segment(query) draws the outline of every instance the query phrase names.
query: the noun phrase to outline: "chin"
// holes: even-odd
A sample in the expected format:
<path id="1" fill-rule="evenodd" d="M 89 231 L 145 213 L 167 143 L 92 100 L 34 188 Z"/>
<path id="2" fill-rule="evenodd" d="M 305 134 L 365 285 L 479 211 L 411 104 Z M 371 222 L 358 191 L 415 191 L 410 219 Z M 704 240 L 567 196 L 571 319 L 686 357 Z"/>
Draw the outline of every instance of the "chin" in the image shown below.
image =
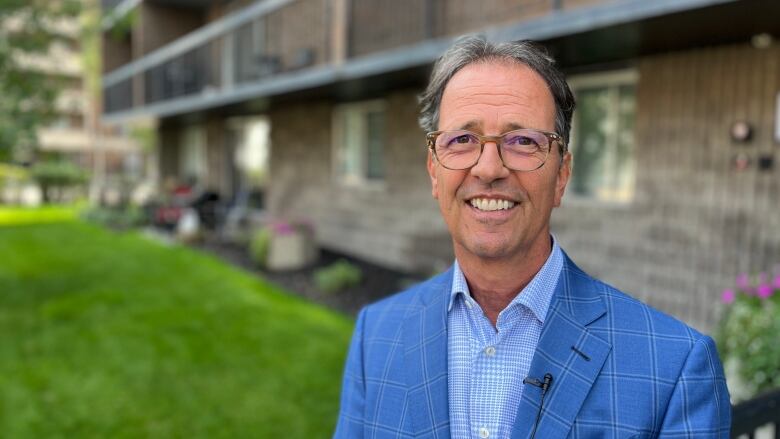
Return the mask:
<path id="1" fill-rule="evenodd" d="M 498 241 L 493 240 L 489 241 L 470 242 L 466 245 L 462 245 L 463 249 L 467 252 L 482 259 L 499 259 L 507 257 L 511 254 L 511 247 L 507 241 Z"/>

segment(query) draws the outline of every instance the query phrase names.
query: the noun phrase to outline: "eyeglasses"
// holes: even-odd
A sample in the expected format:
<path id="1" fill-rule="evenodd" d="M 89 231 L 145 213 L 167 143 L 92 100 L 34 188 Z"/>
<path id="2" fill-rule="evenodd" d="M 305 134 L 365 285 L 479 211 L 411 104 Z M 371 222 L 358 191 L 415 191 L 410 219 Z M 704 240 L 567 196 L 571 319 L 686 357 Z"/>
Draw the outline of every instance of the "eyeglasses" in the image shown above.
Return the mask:
<path id="1" fill-rule="evenodd" d="M 562 142 L 561 136 L 555 133 L 529 129 L 519 129 L 496 136 L 482 136 L 466 130 L 436 131 L 428 133 L 426 137 L 428 146 L 436 159 L 443 167 L 453 170 L 460 170 L 467 169 L 477 164 L 487 142 L 495 142 L 498 146 L 498 152 L 504 166 L 514 171 L 532 171 L 541 167 L 549 154 L 552 142 Z"/>

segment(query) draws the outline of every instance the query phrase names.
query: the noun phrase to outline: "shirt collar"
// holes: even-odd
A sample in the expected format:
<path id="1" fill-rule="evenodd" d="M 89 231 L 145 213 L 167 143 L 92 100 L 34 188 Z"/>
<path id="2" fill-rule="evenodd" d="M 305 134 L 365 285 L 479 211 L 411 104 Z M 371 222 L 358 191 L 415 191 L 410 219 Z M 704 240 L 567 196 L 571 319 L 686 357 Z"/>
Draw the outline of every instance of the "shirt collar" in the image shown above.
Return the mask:
<path id="1" fill-rule="evenodd" d="M 538 320 L 543 324 L 552 298 L 552 296 L 563 266 L 563 255 L 555 237 L 551 234 L 552 246 L 550 254 L 542 267 L 528 284 L 508 305 L 507 309 L 519 305 L 523 305 L 530 309 Z M 469 308 L 476 304 L 470 293 L 468 284 L 457 260 L 456 259 L 453 269 L 453 279 L 448 309 L 450 313 L 459 295 Z"/>

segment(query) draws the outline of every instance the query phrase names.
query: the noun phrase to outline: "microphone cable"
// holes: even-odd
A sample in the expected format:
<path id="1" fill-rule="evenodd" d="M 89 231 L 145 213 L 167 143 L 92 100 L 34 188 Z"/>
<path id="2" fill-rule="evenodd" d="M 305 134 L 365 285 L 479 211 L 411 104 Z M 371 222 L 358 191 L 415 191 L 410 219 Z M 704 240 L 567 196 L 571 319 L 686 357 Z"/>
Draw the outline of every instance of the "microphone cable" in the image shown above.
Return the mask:
<path id="1" fill-rule="evenodd" d="M 550 373 L 546 373 L 543 378 L 543 381 L 533 378 L 525 378 L 523 381 L 524 384 L 529 384 L 533 385 L 542 389 L 541 394 L 541 399 L 536 418 L 531 435 L 531 439 L 535 439 L 536 432 L 540 421 L 544 405 L 545 398 L 546 394 L 552 383 L 553 377 Z"/>

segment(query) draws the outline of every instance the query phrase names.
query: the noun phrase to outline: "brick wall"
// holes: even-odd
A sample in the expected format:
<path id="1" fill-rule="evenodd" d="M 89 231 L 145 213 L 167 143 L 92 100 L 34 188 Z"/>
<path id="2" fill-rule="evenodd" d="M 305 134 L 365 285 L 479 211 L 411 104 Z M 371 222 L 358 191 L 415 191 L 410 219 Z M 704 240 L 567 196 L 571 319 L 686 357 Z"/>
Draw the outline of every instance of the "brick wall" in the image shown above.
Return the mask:
<path id="1" fill-rule="evenodd" d="M 349 56 L 358 56 L 387 49 L 396 48 L 424 40 L 426 36 L 426 3 L 422 1 L 412 1 L 390 2 L 382 0 L 368 0 L 356 1 L 352 0 L 349 4 Z"/>
<path id="2" fill-rule="evenodd" d="M 358 56 L 420 42 L 428 38 L 460 35 L 484 30 L 489 27 L 509 25 L 535 19 L 554 13 L 556 5 L 562 8 L 571 9 L 605 3 L 609 0 L 516 0 L 402 0 L 391 2 L 384 0 L 350 0 L 349 5 L 349 38 L 350 56 Z"/>
<path id="3" fill-rule="evenodd" d="M 780 146 L 772 139 L 775 98 L 780 88 L 780 48 L 761 50 L 742 45 L 702 49 L 643 58 L 638 63 L 636 142 L 637 177 L 636 196 L 631 204 L 619 206 L 564 200 L 564 206 L 553 213 L 553 231 L 572 258 L 587 272 L 707 332 L 712 330 L 720 312 L 719 296 L 739 272 L 766 270 L 780 262 Z M 387 179 L 385 189 L 376 191 L 341 186 L 332 179 L 331 144 L 331 103 L 322 101 L 277 108 L 271 112 L 272 146 L 269 207 L 278 216 L 308 218 L 316 222 L 321 243 L 392 267 L 423 271 L 451 260 L 449 237 L 430 193 L 422 134 L 416 123 L 415 91 L 399 91 L 387 97 Z M 732 168 L 732 157 L 744 151 L 755 161 L 760 154 L 775 157 L 774 170 L 761 172 L 753 166 L 740 173 Z M 729 137 L 729 126 L 736 120 L 746 120 L 754 125 L 754 139 L 746 145 L 735 144 Z"/>
<path id="4" fill-rule="evenodd" d="M 271 153 L 268 207 L 275 217 L 307 219 L 316 223 L 318 240 L 325 246 L 354 254 L 385 265 L 412 271 L 427 272 L 452 258 L 445 227 L 430 193 L 430 184 L 425 168 L 426 150 L 421 130 L 416 125 L 416 101 L 414 92 L 403 91 L 388 95 L 386 102 L 386 131 L 388 135 L 385 152 L 386 176 L 384 187 L 380 189 L 346 186 L 334 179 L 331 155 L 331 126 L 333 103 L 323 102 L 290 105 L 271 111 Z"/>
<path id="5" fill-rule="evenodd" d="M 554 230 L 571 256 L 587 271 L 657 307 L 667 311 L 704 330 L 711 330 L 718 318 L 720 291 L 732 285 L 737 272 L 770 270 L 780 259 L 780 168 L 762 172 L 756 170 L 755 161 L 759 155 L 772 155 L 777 162 L 779 148 L 772 138 L 775 97 L 780 90 L 780 48 L 758 50 L 746 45 L 695 50 L 645 58 L 639 62 L 639 80 L 637 92 L 637 192 L 634 202 L 627 206 L 586 205 L 564 201 L 564 206 L 553 217 Z M 728 130 L 735 120 L 745 120 L 754 125 L 754 140 L 744 145 L 733 143 Z M 732 157 L 739 152 L 748 153 L 754 165 L 740 173 L 732 168 Z"/>
<path id="6" fill-rule="evenodd" d="M 444 35 L 457 35 L 488 27 L 512 24 L 532 19 L 552 12 L 553 0 L 486 0 L 478 2 L 467 0 L 453 0 L 442 3 L 443 31 Z"/>
<path id="7" fill-rule="evenodd" d="M 324 0 L 300 0 L 270 13 L 266 19 L 266 25 L 267 49 L 269 54 L 281 56 L 281 64 L 285 70 L 295 67 L 305 67 L 300 59 L 305 51 L 312 51 L 314 57 L 313 64 L 321 64 L 328 60 L 328 49 L 330 41 L 329 13 L 328 2 Z"/>
<path id="8" fill-rule="evenodd" d="M 143 1 L 140 6 L 140 31 L 133 34 L 138 38 L 137 44 L 133 45 L 138 48 L 135 56 L 140 57 L 153 51 L 200 27 L 204 24 L 204 17 L 201 11 L 182 8 L 170 7 Z"/>
<path id="9" fill-rule="evenodd" d="M 103 73 L 110 72 L 128 63 L 132 60 L 132 50 L 130 36 L 116 36 L 108 32 L 103 34 L 101 49 Z"/>

